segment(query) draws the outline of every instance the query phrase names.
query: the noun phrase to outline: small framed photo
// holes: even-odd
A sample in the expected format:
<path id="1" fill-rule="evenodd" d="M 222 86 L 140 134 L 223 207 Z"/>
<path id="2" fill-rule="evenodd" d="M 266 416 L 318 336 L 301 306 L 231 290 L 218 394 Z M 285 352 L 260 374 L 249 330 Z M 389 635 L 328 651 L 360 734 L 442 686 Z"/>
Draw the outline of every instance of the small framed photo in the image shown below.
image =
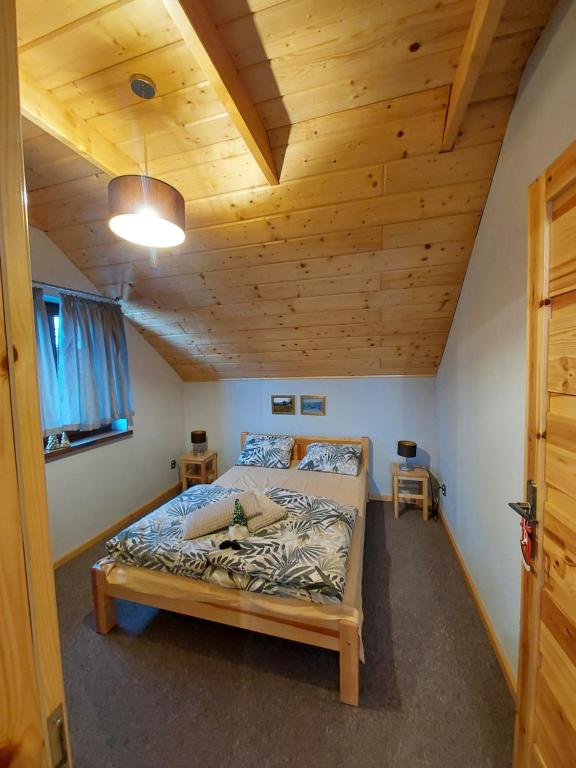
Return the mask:
<path id="1" fill-rule="evenodd" d="M 272 414 L 279 415 L 295 415 L 295 403 L 296 399 L 295 395 L 271 395 L 271 402 Z"/>
<path id="2" fill-rule="evenodd" d="M 325 396 L 313 395 L 300 395 L 300 411 L 302 415 L 319 416 L 325 416 Z"/>

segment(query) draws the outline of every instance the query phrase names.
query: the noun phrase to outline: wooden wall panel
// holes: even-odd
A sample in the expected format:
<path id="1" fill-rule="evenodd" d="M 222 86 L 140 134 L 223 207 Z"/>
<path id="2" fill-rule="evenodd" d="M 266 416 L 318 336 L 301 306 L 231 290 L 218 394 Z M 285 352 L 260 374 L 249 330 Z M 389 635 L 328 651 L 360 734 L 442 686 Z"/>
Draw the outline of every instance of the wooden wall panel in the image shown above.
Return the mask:
<path id="1" fill-rule="evenodd" d="M 547 482 L 552 486 L 562 491 L 572 497 L 576 503 L 576 420 L 558 415 L 549 414 L 547 425 L 546 461 Z"/>
<path id="2" fill-rule="evenodd" d="M 26 45 L 20 51 L 20 61 L 23 69 L 34 73 L 38 84 L 49 90 L 115 65 L 119 62 L 175 42 L 180 37 L 166 12 L 153 0 L 132 0 L 132 2 L 110 3 L 106 12 L 93 19 L 88 18 L 87 23 L 65 25 L 59 28 L 57 34 L 48 33 L 36 39 L 33 45 Z M 36 3 L 31 11 L 41 17 L 51 18 L 51 14 Z M 19 26 L 31 16 L 19 7 Z"/>
<path id="3" fill-rule="evenodd" d="M 194 373 L 175 358 L 183 348 L 200 360 L 205 355 L 252 355 L 248 369 L 237 356 L 223 371 L 196 365 L 198 377 L 238 374 L 272 375 L 271 364 L 288 365 L 281 349 L 257 345 L 282 340 L 273 333 L 285 333 L 297 353 L 310 341 L 346 339 L 342 315 L 350 316 L 351 338 L 365 339 L 400 334 L 399 322 L 418 317 L 418 329 L 408 348 L 365 346 L 371 353 L 345 362 L 344 371 L 387 373 L 433 371 L 440 357 L 424 339 L 428 331 L 445 333 L 453 313 L 524 64 L 555 2 L 508 0 L 452 152 L 440 153 L 452 81 L 473 12 L 474 0 L 438 4 L 435 0 L 358 0 L 334 4 L 303 0 L 216 0 L 205 5 L 266 130 L 281 185 L 270 187 L 233 123 L 170 18 L 154 0 L 86 0 L 64 5 L 47 19 L 38 0 L 20 0 L 21 70 L 51 92 L 49 96 L 139 164 L 147 155 L 150 173 L 179 188 L 186 200 L 187 239 L 181 247 L 157 255 L 118 240 L 107 226 L 107 175 L 27 122 L 23 125 L 31 222 L 45 231 L 105 294 L 122 297 L 126 314 L 187 379 Z M 158 98 L 145 104 L 131 93 L 126 80 L 136 70 L 150 75 L 158 86 Z M 335 346 L 318 347 L 316 375 L 336 369 Z M 227 352 L 207 352 L 223 344 Z"/>
<path id="4" fill-rule="evenodd" d="M 190 271 L 189 266 L 195 266 L 202 272 L 238 266 L 239 262 L 248 266 L 265 265 L 285 261 L 368 251 L 380 248 L 382 241 L 382 227 L 356 227 L 352 229 L 316 236 L 306 236 L 302 238 L 288 238 L 282 241 L 268 241 L 254 245 L 212 250 L 204 254 L 191 251 L 187 242 L 169 254 L 159 254 L 159 267 L 151 265 L 148 250 L 118 242 L 71 250 L 67 254 L 81 269 L 96 268 L 100 265 L 115 265 L 135 263 L 139 274 L 150 277 L 165 274 L 180 274 Z"/>
<path id="5" fill-rule="evenodd" d="M 454 8 L 444 8 L 439 12 L 435 0 L 389 0 L 385 3 L 379 3 L 372 0 L 354 0 L 354 23 L 341 7 L 334 3 L 319 4 L 311 0 L 291 0 L 291 2 L 275 4 L 258 11 L 255 16 L 248 15 L 220 26 L 222 36 L 232 54 L 235 64 L 240 70 L 266 60 L 274 60 L 292 57 L 298 59 L 313 55 L 331 57 L 344 52 L 349 55 L 364 43 L 368 49 L 382 40 L 388 29 L 397 29 L 416 24 L 421 25 L 426 19 L 441 35 L 446 29 L 446 18 L 454 15 Z M 472 1 L 456 3 L 457 24 L 464 32 L 472 11 Z M 295 19 L 314 19 L 314 23 L 297 25 Z M 350 38 L 351 25 L 358 36 L 358 40 Z M 254 44 L 256 31 L 259 44 Z"/>
<path id="6" fill-rule="evenodd" d="M 552 221 L 550 235 L 551 239 L 550 290 L 553 296 L 567 291 L 576 290 L 576 198 L 570 210 Z"/>
<path id="7" fill-rule="evenodd" d="M 576 395 L 576 335 L 574 329 L 576 325 L 576 304 L 572 294 L 566 294 L 552 299 L 552 313 L 550 322 L 549 341 L 548 385 L 549 391 Z"/>
<path id="8" fill-rule="evenodd" d="M 183 91 L 188 93 L 195 85 L 199 93 L 206 90 L 206 77 L 195 61 L 191 57 L 189 50 L 182 40 L 178 39 L 174 42 L 134 57 L 102 70 L 74 80 L 52 90 L 53 95 L 73 109 L 81 118 L 87 120 L 135 105 L 141 104 L 141 100 L 126 86 L 132 73 L 138 72 L 145 73 L 157 83 L 161 84 L 162 94 L 168 95 Z"/>
<path id="9" fill-rule="evenodd" d="M 132 297 L 158 297 L 159 303 L 163 294 L 169 295 L 210 291 L 233 298 L 231 291 L 248 286 L 255 292 L 265 292 L 267 286 L 281 286 L 297 281 L 303 288 L 294 295 L 312 294 L 315 290 L 347 276 L 370 276 L 382 272 L 382 287 L 411 287 L 420 283 L 432 284 L 437 283 L 459 284 L 461 280 L 454 280 L 455 272 L 462 276 L 472 244 L 456 242 L 410 248 L 347 254 L 336 256 L 300 259 L 296 258 L 286 262 L 279 261 L 266 266 L 240 267 L 234 269 L 206 270 L 192 258 L 187 265 L 175 266 L 178 276 L 168 275 L 150 278 L 146 267 L 141 274 L 138 263 L 129 271 L 123 266 L 87 270 L 88 276 L 102 288 L 110 285 L 116 288 L 122 279 L 131 280 L 134 290 Z M 242 254 L 234 261 L 241 264 Z M 406 265 L 406 270 L 397 268 Z"/>
<path id="10" fill-rule="evenodd" d="M 270 241 L 345 230 L 359 223 L 366 226 L 383 225 L 432 218 L 482 210 L 490 187 L 488 179 L 415 192 L 411 192 L 331 206 L 287 214 L 281 214 L 218 226 L 187 230 L 186 246 L 199 251 L 254 244 Z M 88 224 L 72 225 L 49 231 L 51 238 L 65 251 L 76 245 L 87 247 L 116 241 L 115 237 L 104 220 Z"/>

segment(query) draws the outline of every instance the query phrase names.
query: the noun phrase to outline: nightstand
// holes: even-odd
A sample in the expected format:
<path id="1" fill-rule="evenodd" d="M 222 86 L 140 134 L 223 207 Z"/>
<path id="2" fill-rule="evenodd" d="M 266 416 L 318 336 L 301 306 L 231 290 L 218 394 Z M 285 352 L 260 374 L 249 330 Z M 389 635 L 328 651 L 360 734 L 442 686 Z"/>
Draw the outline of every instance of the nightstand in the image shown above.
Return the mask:
<path id="1" fill-rule="evenodd" d="M 402 471 L 398 463 L 392 463 L 392 470 L 393 498 L 395 518 L 399 518 L 399 507 L 401 503 L 412 501 L 422 501 L 422 513 L 424 522 L 428 520 L 428 500 L 429 475 L 427 470 L 419 467 L 409 471 Z"/>
<path id="2" fill-rule="evenodd" d="M 213 451 L 207 451 L 202 454 L 187 453 L 181 457 L 179 462 L 180 466 L 181 487 L 182 491 L 186 490 L 189 486 L 199 484 L 207 484 L 212 482 L 216 479 L 218 474 L 217 465 L 217 452 Z"/>

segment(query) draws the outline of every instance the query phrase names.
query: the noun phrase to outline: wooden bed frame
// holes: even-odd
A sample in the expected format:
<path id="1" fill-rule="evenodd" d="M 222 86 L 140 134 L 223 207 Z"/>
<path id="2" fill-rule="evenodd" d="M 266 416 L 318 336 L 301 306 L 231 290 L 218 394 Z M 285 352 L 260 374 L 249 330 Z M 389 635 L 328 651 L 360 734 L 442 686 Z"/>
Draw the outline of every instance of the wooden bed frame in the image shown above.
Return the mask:
<path id="1" fill-rule="evenodd" d="M 258 610 L 248 610 L 238 607 L 235 591 L 212 585 L 218 594 L 218 602 L 197 599 L 204 583 L 186 578 L 186 597 L 182 597 L 182 589 L 174 590 L 177 579 L 181 588 L 183 577 L 129 565 L 119 565 L 127 575 L 122 584 L 110 583 L 100 563 L 96 563 L 91 570 L 95 623 L 97 633 L 106 634 L 116 625 L 115 597 L 150 606 L 290 640 L 338 651 L 340 658 L 340 698 L 342 703 L 358 706 L 359 689 L 360 636 L 358 624 L 351 617 L 331 618 L 311 617 L 305 621 L 296 620 L 290 611 L 281 607 L 286 598 L 250 593 L 251 603 L 258 605 Z M 304 456 L 308 445 L 313 442 L 344 443 L 361 444 L 363 449 L 362 466 L 369 467 L 370 443 L 368 438 L 344 438 L 293 436 L 295 441 L 292 458 L 299 459 Z M 355 525 L 363 527 L 358 531 L 363 543 L 365 516 L 359 516 Z M 130 585 L 129 573 L 138 570 L 138 586 Z M 360 584 L 362 575 L 362 556 L 358 564 Z M 242 433 L 241 442 L 243 447 L 247 433 Z M 162 590 L 157 589 L 159 577 L 162 582 Z M 270 610 L 269 601 L 274 601 L 274 611 Z M 169 598 L 171 584 L 175 594 Z"/>

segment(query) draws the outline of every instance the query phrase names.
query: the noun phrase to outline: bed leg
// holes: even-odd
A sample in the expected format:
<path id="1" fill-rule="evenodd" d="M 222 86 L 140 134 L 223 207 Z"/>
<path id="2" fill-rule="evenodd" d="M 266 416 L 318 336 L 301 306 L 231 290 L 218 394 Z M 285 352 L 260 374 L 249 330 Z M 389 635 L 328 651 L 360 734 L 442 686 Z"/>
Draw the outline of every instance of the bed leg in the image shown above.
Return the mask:
<path id="1" fill-rule="evenodd" d="M 106 577 L 104 572 L 97 563 L 92 567 L 91 573 L 94 615 L 96 631 L 101 634 L 107 634 L 116 624 L 116 612 L 114 599 L 110 597 L 106 594 Z"/>
<path id="2" fill-rule="evenodd" d="M 341 702 L 354 706 L 358 706 L 359 700 L 359 644 L 358 627 L 356 624 L 346 621 L 340 621 L 339 625 L 340 635 L 340 698 Z"/>

